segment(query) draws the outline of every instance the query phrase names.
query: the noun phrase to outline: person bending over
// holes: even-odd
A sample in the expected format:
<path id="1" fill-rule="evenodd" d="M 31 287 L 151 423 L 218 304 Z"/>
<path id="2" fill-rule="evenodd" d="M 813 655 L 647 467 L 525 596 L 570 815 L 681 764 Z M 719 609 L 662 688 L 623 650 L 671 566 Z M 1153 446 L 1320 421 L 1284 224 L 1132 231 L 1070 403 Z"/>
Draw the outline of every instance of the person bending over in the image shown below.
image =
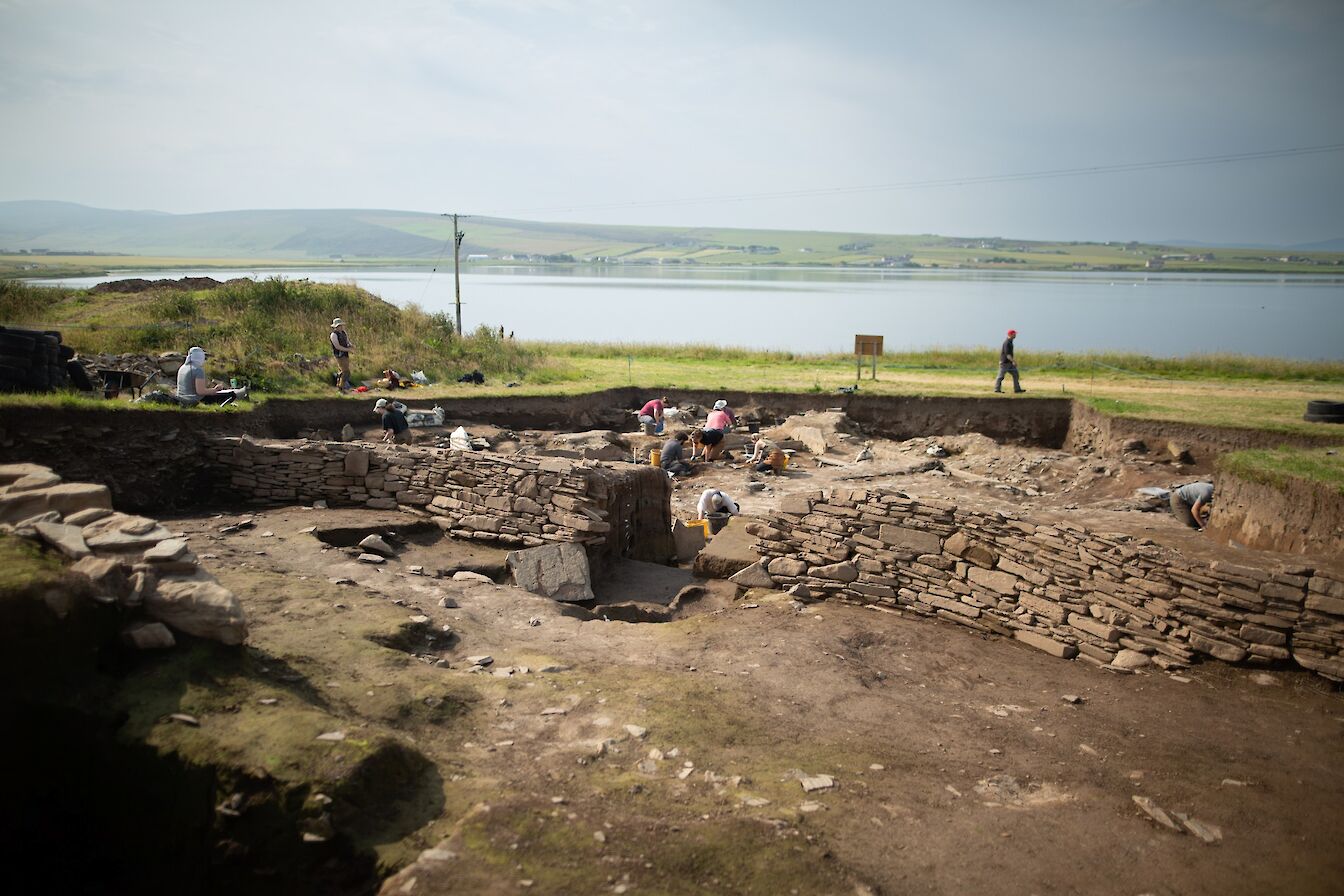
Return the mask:
<path id="1" fill-rule="evenodd" d="M 404 412 L 399 405 L 389 403 L 387 399 L 379 398 L 374 407 L 375 412 L 381 415 L 383 431 L 383 441 L 390 443 L 407 444 L 413 443 L 414 437 Z"/>
<path id="2" fill-rule="evenodd" d="M 721 512 L 731 515 L 740 514 L 740 506 L 729 496 L 717 488 L 709 488 L 704 491 L 700 497 L 697 507 L 698 516 L 702 519 L 706 518 L 710 513 Z"/>
<path id="3" fill-rule="evenodd" d="M 688 439 L 687 433 L 680 432 L 665 442 L 661 450 L 660 466 L 666 472 L 675 476 L 690 473 L 694 467 L 685 459 L 684 450 L 685 443 Z"/>
<path id="4" fill-rule="evenodd" d="M 664 428 L 664 421 L 665 408 L 668 398 L 664 397 L 652 399 L 645 404 L 639 412 L 638 419 L 641 424 L 656 423 L 655 434 L 661 434 Z"/>
<path id="5" fill-rule="evenodd" d="M 692 461 L 699 454 L 707 461 L 717 460 L 722 454 L 724 446 L 724 431 L 716 429 L 697 429 L 692 431 L 691 438 L 693 444 Z"/>
<path id="6" fill-rule="evenodd" d="M 1184 485 L 1172 490 L 1168 499 L 1173 515 L 1188 526 L 1202 531 L 1206 527 L 1209 511 L 1213 500 L 1214 486 L 1209 482 L 1197 482 Z"/>
<path id="7" fill-rule="evenodd" d="M 736 426 L 738 421 L 734 411 L 728 405 L 726 400 L 720 399 L 715 402 L 713 406 L 713 411 L 720 411 L 727 415 L 729 423 L 727 429 L 731 429 L 734 426 Z"/>
<path id="8" fill-rule="evenodd" d="M 750 466 L 757 472 L 779 474 L 784 468 L 787 462 L 787 455 L 773 442 L 765 438 L 759 432 L 751 435 L 752 445 L 752 453 L 745 461 L 744 466 Z"/>
<path id="9" fill-rule="evenodd" d="M 706 417 L 705 429 L 714 429 L 727 433 L 735 423 L 735 418 L 730 408 L 727 407 L 726 401 L 720 400 L 715 403 L 714 409 Z"/>

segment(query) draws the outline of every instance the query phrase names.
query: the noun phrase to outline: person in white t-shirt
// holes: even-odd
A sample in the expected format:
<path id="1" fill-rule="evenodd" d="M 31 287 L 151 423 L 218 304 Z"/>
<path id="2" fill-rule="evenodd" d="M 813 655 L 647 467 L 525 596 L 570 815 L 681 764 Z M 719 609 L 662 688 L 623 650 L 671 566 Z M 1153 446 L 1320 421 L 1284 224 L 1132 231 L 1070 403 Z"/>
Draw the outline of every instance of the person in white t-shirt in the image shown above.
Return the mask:
<path id="1" fill-rule="evenodd" d="M 700 498 L 696 509 L 701 519 L 706 518 L 709 513 L 722 512 L 732 515 L 740 514 L 740 506 L 730 496 L 716 488 L 705 489 Z"/>

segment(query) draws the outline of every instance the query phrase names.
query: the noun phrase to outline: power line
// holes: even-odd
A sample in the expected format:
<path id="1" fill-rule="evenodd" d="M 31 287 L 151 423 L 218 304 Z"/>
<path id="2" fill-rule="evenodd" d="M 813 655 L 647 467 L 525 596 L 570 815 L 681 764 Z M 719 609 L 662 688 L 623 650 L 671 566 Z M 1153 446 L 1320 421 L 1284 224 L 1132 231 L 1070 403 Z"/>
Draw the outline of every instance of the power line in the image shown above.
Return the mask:
<path id="1" fill-rule="evenodd" d="M 653 200 L 637 200 L 615 203 L 545 207 L 513 210 L 499 213 L 506 215 L 656 207 L 708 203 L 718 203 L 840 195 L 1027 181 L 1234 163 L 1329 153 L 1344 151 L 1344 143 L 1323 145 L 1128 163 L 1042 170 L 979 176 L 970 176 L 865 185 Z"/>

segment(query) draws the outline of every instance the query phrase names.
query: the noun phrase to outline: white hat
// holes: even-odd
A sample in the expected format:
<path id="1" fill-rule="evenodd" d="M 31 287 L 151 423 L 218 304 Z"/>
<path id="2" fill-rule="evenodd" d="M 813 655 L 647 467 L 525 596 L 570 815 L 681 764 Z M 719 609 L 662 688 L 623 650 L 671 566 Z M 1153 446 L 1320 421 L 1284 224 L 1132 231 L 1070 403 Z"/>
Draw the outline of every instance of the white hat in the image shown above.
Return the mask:
<path id="1" fill-rule="evenodd" d="M 379 410 L 385 408 L 388 404 L 388 400 L 385 398 L 379 398 L 375 404 L 375 410 Z"/>
<path id="2" fill-rule="evenodd" d="M 331 328 L 334 329 L 339 327 L 344 326 L 344 322 L 340 317 L 333 319 L 331 324 Z"/>
<path id="3" fill-rule="evenodd" d="M 187 360 L 192 363 L 198 365 L 204 362 L 206 354 L 202 348 L 198 346 L 192 346 L 187 353 Z"/>
<path id="4" fill-rule="evenodd" d="M 711 498 L 712 504 L 717 508 L 721 508 L 724 504 L 724 498 L 722 493 L 716 492 Z"/>
<path id="5" fill-rule="evenodd" d="M 719 399 L 715 402 L 713 406 L 713 410 L 722 410 L 726 408 L 727 404 L 726 400 Z"/>

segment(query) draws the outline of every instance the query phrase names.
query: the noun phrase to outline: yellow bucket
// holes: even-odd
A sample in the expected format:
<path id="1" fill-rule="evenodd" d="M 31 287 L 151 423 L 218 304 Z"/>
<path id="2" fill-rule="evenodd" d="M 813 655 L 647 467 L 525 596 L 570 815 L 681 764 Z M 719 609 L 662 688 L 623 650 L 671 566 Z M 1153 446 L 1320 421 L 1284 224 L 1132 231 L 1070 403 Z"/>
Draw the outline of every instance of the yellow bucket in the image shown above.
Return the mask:
<path id="1" fill-rule="evenodd" d="M 708 520 L 704 519 L 695 519 L 687 521 L 686 525 L 688 529 L 692 529 L 698 527 L 702 529 L 706 540 L 710 539 L 710 525 Z"/>
<path id="2" fill-rule="evenodd" d="M 651 466 L 661 466 L 661 449 L 650 449 L 649 462 Z"/>
<path id="3" fill-rule="evenodd" d="M 789 466 L 790 456 L 786 453 L 782 464 L 780 468 L 781 471 L 785 469 Z"/>

